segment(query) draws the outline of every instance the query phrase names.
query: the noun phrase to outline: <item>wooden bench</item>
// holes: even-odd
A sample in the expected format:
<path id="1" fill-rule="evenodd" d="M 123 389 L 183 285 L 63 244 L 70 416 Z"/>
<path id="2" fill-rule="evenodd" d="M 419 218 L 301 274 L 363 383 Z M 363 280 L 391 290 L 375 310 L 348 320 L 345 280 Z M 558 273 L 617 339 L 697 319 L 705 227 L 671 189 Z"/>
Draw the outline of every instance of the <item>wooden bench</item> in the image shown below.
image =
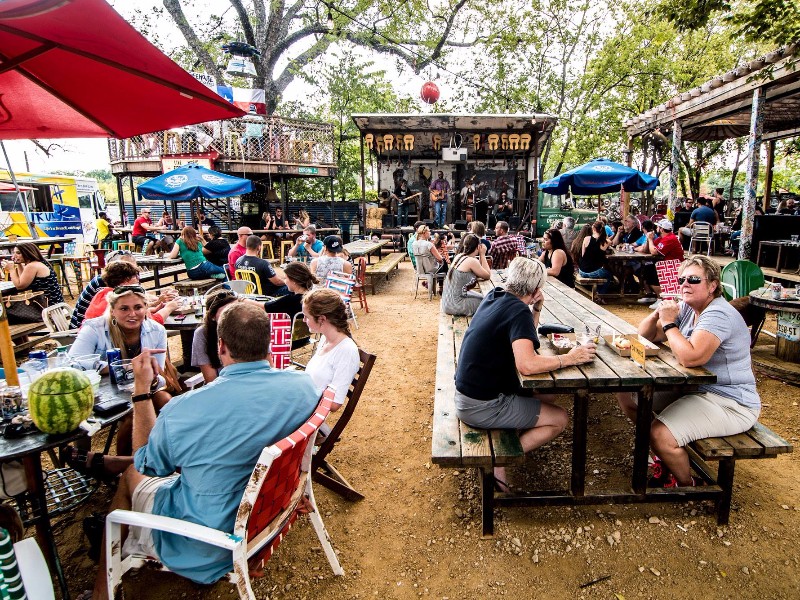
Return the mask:
<path id="1" fill-rule="evenodd" d="M 186 280 L 176 281 L 173 286 L 181 296 L 188 296 L 193 294 L 194 289 L 197 289 L 200 294 L 202 294 L 215 285 L 221 282 L 220 280 L 212 279 L 193 280 L 189 279 Z"/>
<path id="2" fill-rule="evenodd" d="M 582 277 L 576 273 L 575 278 L 575 289 L 581 292 L 589 298 L 590 300 L 595 301 L 601 296 L 597 291 L 597 286 L 607 283 L 605 279 Z"/>
<path id="3" fill-rule="evenodd" d="M 442 467 L 459 468 L 478 468 L 481 475 L 481 505 L 483 510 L 492 512 L 494 488 L 493 467 L 521 464 L 526 460 L 516 430 L 486 430 L 473 428 L 461 422 L 457 417 L 454 403 L 455 387 L 454 379 L 461 342 L 468 326 L 469 318 L 441 314 L 439 324 L 432 440 L 432 462 Z M 484 527 L 484 537 L 492 534 Z M 484 523 L 492 516 L 484 514 Z"/>
<path id="4" fill-rule="evenodd" d="M 722 495 L 717 501 L 717 519 L 719 524 L 728 524 L 732 496 L 735 464 L 738 460 L 775 458 L 780 454 L 792 452 L 793 448 L 791 444 L 762 424 L 757 422 L 749 431 L 737 435 L 718 438 L 707 438 L 690 443 L 688 449 L 694 468 L 700 472 L 706 481 L 715 481 L 718 486 L 722 488 Z M 716 477 L 710 473 L 706 462 L 719 461 Z"/>
<path id="5" fill-rule="evenodd" d="M 17 354 L 24 352 L 44 341 L 50 339 L 50 334 L 43 322 L 37 323 L 28 323 L 11 325 L 9 326 L 13 347 L 14 353 Z"/>
<path id="6" fill-rule="evenodd" d="M 391 270 L 398 268 L 400 263 L 405 259 L 406 253 L 395 252 L 383 257 L 377 264 L 367 266 L 365 274 L 369 279 L 368 285 L 371 287 L 372 294 L 375 295 L 375 288 L 376 278 L 383 277 L 388 281 Z"/>

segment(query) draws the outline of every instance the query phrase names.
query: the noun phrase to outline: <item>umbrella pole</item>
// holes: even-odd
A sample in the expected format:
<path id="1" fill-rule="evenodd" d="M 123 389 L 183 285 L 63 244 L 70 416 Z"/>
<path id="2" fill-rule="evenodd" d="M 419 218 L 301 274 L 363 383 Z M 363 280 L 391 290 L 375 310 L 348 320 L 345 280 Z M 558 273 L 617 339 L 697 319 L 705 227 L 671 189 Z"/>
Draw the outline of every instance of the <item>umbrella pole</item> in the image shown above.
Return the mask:
<path id="1" fill-rule="evenodd" d="M 0 147 L 2 147 L 3 154 L 8 168 L 8 170 L 17 193 L 17 199 L 21 206 L 30 232 L 33 239 L 38 239 L 38 233 L 35 226 L 32 221 L 28 205 L 24 195 L 20 189 L 14 172 L 9 161 L 6 149 L 3 141 L 0 141 Z"/>

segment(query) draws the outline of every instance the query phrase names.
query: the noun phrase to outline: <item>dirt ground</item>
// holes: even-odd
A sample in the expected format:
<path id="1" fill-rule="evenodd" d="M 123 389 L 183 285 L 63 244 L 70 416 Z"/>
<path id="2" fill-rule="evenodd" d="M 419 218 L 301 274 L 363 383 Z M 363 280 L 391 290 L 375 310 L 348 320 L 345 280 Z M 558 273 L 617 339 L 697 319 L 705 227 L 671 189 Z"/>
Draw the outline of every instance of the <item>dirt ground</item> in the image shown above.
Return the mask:
<path id="1" fill-rule="evenodd" d="M 370 312 L 357 311 L 360 328 L 353 333 L 358 344 L 379 356 L 357 410 L 331 460 L 367 498 L 353 504 L 315 485 L 318 504 L 346 575 L 334 577 L 307 519 L 301 517 L 268 564 L 264 578 L 253 581 L 258 599 L 344 599 L 392 598 L 478 599 L 496 595 L 517 598 L 709 598 L 800 599 L 800 499 L 800 452 L 770 460 L 741 462 L 737 468 L 730 526 L 719 528 L 707 504 L 600 505 L 575 508 L 504 508 L 496 511 L 496 537 L 482 540 L 476 472 L 441 468 L 430 464 L 431 433 L 436 357 L 438 301 L 428 302 L 427 294 L 411 299 L 412 266 L 406 261 L 390 282 L 369 298 Z M 598 395 L 591 401 L 588 474 L 589 489 L 600 489 L 629 472 L 633 433 L 610 395 Z M 57 523 L 57 540 L 72 594 L 91 587 L 97 566 L 85 555 L 88 544 L 81 531 L 82 518 L 92 511 L 105 511 L 111 494 L 105 487 L 84 508 Z M 236 592 L 229 583 L 200 587 L 171 574 L 144 571 L 126 576 L 126 597 L 159 600 L 233 598 Z M 759 375 L 758 386 L 764 406 L 760 421 L 796 444 L 800 435 L 800 389 Z M 559 439 L 532 454 L 525 469 L 510 472 L 511 482 L 567 482 L 571 433 L 568 429 Z M 647 313 L 646 307 L 615 307 L 608 308 L 634 324 Z"/>

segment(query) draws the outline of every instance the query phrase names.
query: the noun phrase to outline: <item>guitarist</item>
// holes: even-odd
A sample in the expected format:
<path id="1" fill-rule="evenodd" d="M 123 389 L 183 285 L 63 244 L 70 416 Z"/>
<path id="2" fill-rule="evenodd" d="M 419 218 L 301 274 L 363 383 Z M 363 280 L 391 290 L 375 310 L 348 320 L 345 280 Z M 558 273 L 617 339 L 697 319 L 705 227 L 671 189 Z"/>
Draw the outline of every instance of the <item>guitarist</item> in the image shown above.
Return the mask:
<path id="1" fill-rule="evenodd" d="M 450 192 L 450 183 L 445 179 L 442 171 L 438 171 L 437 178 L 429 185 L 431 200 L 434 204 L 434 219 L 437 227 L 443 227 L 446 222 L 447 198 Z"/>
<path id="2" fill-rule="evenodd" d="M 398 210 L 399 227 L 403 227 L 408 225 L 408 219 L 410 207 L 415 205 L 415 200 L 412 199 L 420 195 L 418 194 L 410 195 L 406 179 L 401 179 L 398 186 L 393 193 L 392 198 L 396 203 Z"/>

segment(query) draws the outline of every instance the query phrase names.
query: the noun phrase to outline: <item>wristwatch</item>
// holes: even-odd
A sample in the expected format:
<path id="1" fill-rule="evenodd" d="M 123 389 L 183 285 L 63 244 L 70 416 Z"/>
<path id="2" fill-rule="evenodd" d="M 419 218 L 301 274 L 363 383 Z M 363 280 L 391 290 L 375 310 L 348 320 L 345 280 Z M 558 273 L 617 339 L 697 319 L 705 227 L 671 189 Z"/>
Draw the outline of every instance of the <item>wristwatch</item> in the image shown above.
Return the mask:
<path id="1" fill-rule="evenodd" d="M 147 400 L 152 400 L 154 393 L 153 391 L 144 394 L 132 395 L 131 400 L 134 404 L 135 403 Z"/>
<path id="2" fill-rule="evenodd" d="M 678 324 L 674 322 L 672 322 L 662 326 L 662 330 L 663 330 L 665 334 L 668 330 L 675 328 L 678 328 Z"/>

